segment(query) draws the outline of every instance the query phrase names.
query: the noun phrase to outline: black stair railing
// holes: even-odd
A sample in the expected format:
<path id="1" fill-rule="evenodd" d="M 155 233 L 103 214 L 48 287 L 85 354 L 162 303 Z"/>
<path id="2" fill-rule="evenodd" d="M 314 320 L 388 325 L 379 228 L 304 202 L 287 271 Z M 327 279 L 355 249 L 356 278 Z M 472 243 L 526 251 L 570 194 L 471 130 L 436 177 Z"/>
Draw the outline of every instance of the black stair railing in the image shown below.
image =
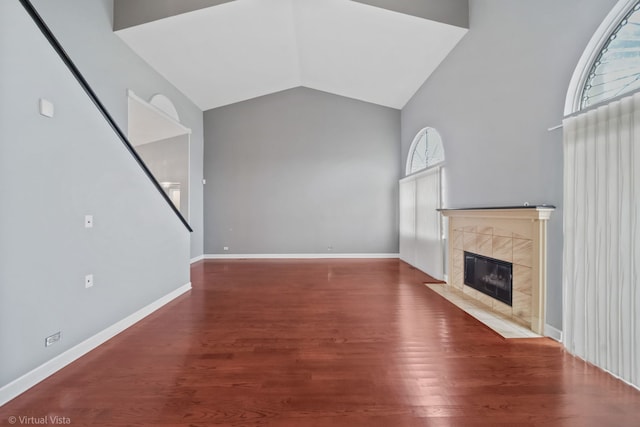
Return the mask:
<path id="1" fill-rule="evenodd" d="M 136 161 L 140 166 L 146 175 L 187 229 L 191 232 L 193 231 L 190 225 L 170 199 L 149 169 L 129 141 L 127 137 L 117 124 L 67 53 L 29 0 L 19 0 L 22 5 L 53 48 L 57 53 L 69 70 L 101 114 Z"/>

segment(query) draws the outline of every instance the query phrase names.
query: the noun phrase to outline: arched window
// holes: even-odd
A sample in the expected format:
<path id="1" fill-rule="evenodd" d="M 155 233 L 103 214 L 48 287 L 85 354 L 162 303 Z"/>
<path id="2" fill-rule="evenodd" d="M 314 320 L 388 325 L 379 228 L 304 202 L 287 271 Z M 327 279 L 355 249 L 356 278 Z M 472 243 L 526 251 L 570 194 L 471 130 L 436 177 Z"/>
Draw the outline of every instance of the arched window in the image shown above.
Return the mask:
<path id="1" fill-rule="evenodd" d="M 592 38 L 581 58 L 572 78 L 565 106 L 565 116 L 583 109 L 640 89 L 640 0 L 620 0 L 605 19 Z"/>
<path id="2" fill-rule="evenodd" d="M 441 137 L 437 130 L 431 127 L 427 127 L 418 132 L 411 145 L 407 161 L 406 170 L 406 174 L 409 175 L 442 163 L 445 159 L 444 154 L 444 150 Z"/>

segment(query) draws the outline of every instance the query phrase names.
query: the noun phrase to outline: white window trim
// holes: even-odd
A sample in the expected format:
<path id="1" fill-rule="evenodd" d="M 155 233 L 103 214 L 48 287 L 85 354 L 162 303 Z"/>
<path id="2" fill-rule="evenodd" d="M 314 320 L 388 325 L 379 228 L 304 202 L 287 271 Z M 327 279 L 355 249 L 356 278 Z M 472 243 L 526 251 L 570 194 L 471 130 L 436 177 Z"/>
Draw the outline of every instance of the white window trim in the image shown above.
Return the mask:
<path id="1" fill-rule="evenodd" d="M 436 173 L 442 173 L 444 162 L 441 162 L 415 172 L 400 179 L 399 182 L 405 182 L 418 179 L 429 174 Z"/>
<path id="2" fill-rule="evenodd" d="M 420 140 L 425 134 L 428 128 L 429 127 L 424 127 L 416 134 L 410 146 L 407 157 L 405 169 L 405 175 L 411 175 L 411 165 L 415 149 Z"/>
<path id="3" fill-rule="evenodd" d="M 578 111 L 580 111 L 583 91 L 587 81 L 591 68 L 610 36 L 624 17 L 628 14 L 635 5 L 637 0 L 619 0 L 600 25 L 587 45 L 575 69 L 570 82 L 565 102 L 564 115 L 568 116 Z"/>
<path id="4" fill-rule="evenodd" d="M 409 174 L 407 174 L 399 181 L 402 181 L 411 178 L 415 178 L 419 177 L 424 174 L 428 173 L 437 168 L 442 168 L 446 162 L 444 161 L 441 162 L 435 163 L 425 168 Z"/>

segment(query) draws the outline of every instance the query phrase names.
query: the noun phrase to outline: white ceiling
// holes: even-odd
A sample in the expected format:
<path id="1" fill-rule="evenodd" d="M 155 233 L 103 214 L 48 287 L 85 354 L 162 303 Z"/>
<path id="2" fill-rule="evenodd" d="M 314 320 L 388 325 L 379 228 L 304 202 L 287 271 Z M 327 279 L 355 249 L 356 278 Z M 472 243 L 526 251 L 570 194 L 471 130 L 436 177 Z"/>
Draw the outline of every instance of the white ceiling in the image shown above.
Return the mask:
<path id="1" fill-rule="evenodd" d="M 136 52 L 203 110 L 214 108 L 295 87 L 303 86 L 398 109 L 402 108 L 464 35 L 467 29 L 346 0 L 238 0 L 174 16 L 117 31 L 118 35 Z"/>

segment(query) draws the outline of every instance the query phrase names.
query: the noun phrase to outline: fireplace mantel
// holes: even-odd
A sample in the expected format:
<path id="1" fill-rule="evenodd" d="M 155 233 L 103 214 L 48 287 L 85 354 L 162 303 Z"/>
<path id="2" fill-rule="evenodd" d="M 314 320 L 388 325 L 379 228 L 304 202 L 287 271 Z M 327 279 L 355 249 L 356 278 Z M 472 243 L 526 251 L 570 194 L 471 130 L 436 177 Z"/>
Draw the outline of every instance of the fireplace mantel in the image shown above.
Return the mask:
<path id="1" fill-rule="evenodd" d="M 520 206 L 447 209 L 440 209 L 441 214 L 449 219 L 449 233 L 448 246 L 449 256 L 447 285 L 482 303 L 490 310 L 511 318 L 539 334 L 544 334 L 546 300 L 547 254 L 547 222 L 556 207 L 548 205 Z M 510 306 L 481 293 L 464 284 L 464 251 L 470 252 L 508 262 L 513 263 L 513 305 Z"/>
<path id="2" fill-rule="evenodd" d="M 438 209 L 445 217 L 473 217 L 496 218 L 536 219 L 543 220 L 549 220 L 551 213 L 555 210 L 555 206 L 549 205 L 536 205 L 534 206 L 520 206 L 498 207 L 482 207 L 460 208 L 452 208 Z"/>

